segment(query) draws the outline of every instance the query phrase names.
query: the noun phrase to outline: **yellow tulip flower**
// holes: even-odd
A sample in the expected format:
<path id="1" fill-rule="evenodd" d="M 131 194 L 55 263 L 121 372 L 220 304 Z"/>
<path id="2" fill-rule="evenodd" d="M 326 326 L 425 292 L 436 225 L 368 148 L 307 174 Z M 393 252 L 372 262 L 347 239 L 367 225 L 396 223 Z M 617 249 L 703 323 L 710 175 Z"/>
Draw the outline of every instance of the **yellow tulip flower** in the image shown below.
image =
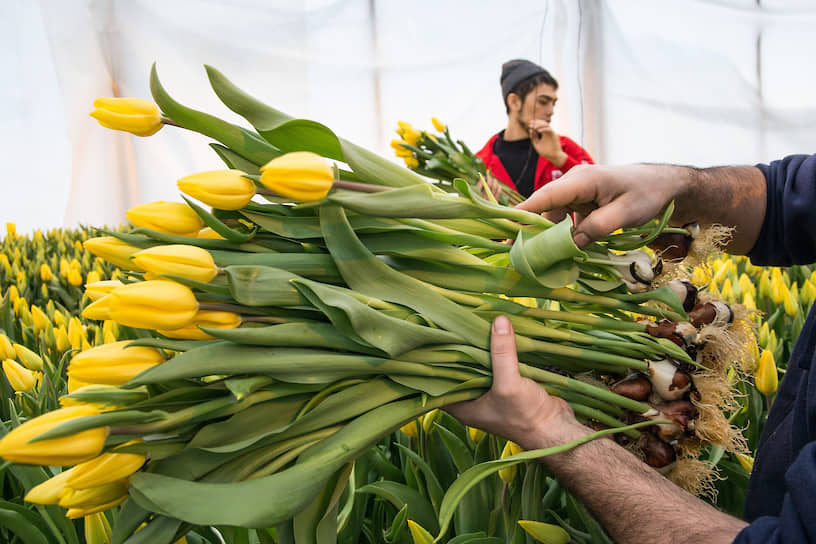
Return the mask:
<path id="1" fill-rule="evenodd" d="M 109 294 L 97 300 L 91 304 L 85 307 L 81 313 L 82 317 L 92 320 L 103 321 L 111 318 L 110 307 L 112 300 Z M 78 345 L 73 345 L 75 349 L 79 347 Z M 74 340 L 72 338 L 72 345 L 74 344 Z M 81 344 L 81 339 L 77 341 Z"/>
<path id="2" fill-rule="evenodd" d="M 60 495 L 65 491 L 67 481 L 74 469 L 65 470 L 34 487 L 25 495 L 24 500 L 32 503 L 45 505 L 58 503 Z"/>
<path id="3" fill-rule="evenodd" d="M 14 303 L 18 300 L 19 296 L 19 292 L 16 286 L 15 285 L 11 285 L 10 287 L 9 285 L 7 292 L 9 299 L 10 303 Z"/>
<path id="4" fill-rule="evenodd" d="M 754 457 L 741 453 L 737 453 L 736 456 L 738 461 L 744 470 L 749 474 L 752 472 L 754 463 Z"/>
<path id="5" fill-rule="evenodd" d="M 125 453 L 104 453 L 96 458 L 76 465 L 67 481 L 67 486 L 75 490 L 97 487 L 118 481 L 126 478 L 141 468 L 147 459 L 144 455 Z"/>
<path id="6" fill-rule="evenodd" d="M 40 277 L 43 282 L 48 282 L 52 279 L 53 275 L 51 269 L 47 263 L 42 263 L 39 270 Z"/>
<path id="7" fill-rule="evenodd" d="M 64 326 L 61 326 L 56 328 L 54 332 L 55 334 L 56 346 L 58 350 L 62 352 L 66 351 L 71 348 L 70 338 L 69 340 L 68 334 Z"/>
<path id="8" fill-rule="evenodd" d="M 245 207 L 256 193 L 255 185 L 251 179 L 245 178 L 246 174 L 240 170 L 232 169 L 230 170 L 215 170 L 202 172 L 184 177 L 177 181 L 178 188 L 184 193 L 214 208 L 225 210 L 237 210 Z"/>
<path id="9" fill-rule="evenodd" d="M 102 280 L 91 283 L 86 283 L 85 288 L 85 295 L 93 301 L 96 301 L 111 293 L 115 289 L 124 285 L 120 280 Z"/>
<path id="10" fill-rule="evenodd" d="M 412 157 L 406 157 L 403 159 L 407 167 L 411 169 L 415 169 L 418 168 L 419 164 L 418 160 L 416 158 Z"/>
<path id="11" fill-rule="evenodd" d="M 13 347 L 12 343 L 6 335 L 0 332 L 0 359 L 12 359 L 17 357 L 16 352 Z"/>
<path id="12" fill-rule="evenodd" d="M 175 275 L 206 283 L 212 280 L 218 273 L 218 269 L 210 253 L 206 250 L 196 246 L 179 244 L 155 246 L 135 253 L 131 258 L 138 266 L 147 272 L 158 275 L 163 274 Z"/>
<path id="13" fill-rule="evenodd" d="M 772 351 L 765 349 L 761 352 L 759 364 L 755 374 L 755 383 L 757 390 L 764 394 L 769 395 L 777 391 L 778 385 L 778 373 Z"/>
<path id="14" fill-rule="evenodd" d="M 14 391 L 19 392 L 31 392 L 37 384 L 39 372 L 33 372 L 11 359 L 5 359 L 2 364 L 3 371 L 9 383 Z"/>
<path id="15" fill-rule="evenodd" d="M 120 498 L 127 495 L 129 485 L 128 480 L 124 479 L 98 486 L 82 489 L 75 489 L 69 486 L 64 490 L 60 497 L 58 504 L 64 508 L 91 508 L 100 505 L 107 504 Z"/>
<path id="16" fill-rule="evenodd" d="M 235 313 L 222 311 L 206 310 L 199 310 L 191 323 L 184 327 L 172 330 L 160 329 L 156 331 L 167 337 L 177 339 L 202 340 L 210 340 L 216 338 L 205 332 L 199 328 L 200 326 L 216 328 L 221 328 L 230 329 L 239 327 L 242 321 L 240 315 Z"/>
<path id="17" fill-rule="evenodd" d="M 37 371 L 42 371 L 44 363 L 40 355 L 31 350 L 25 346 L 13 342 L 13 347 L 18 359 L 27 369 Z"/>
<path id="18" fill-rule="evenodd" d="M 413 420 L 408 423 L 402 426 L 399 430 L 404 434 L 412 438 L 418 438 L 418 426 L 416 420 Z"/>
<path id="19" fill-rule="evenodd" d="M 123 268 L 128 270 L 141 271 L 136 265 L 131 262 L 130 256 L 141 249 L 131 245 L 111 236 L 102 236 L 89 239 L 83 243 L 83 247 L 94 255 L 118 267 Z"/>
<path id="20" fill-rule="evenodd" d="M 95 408 L 86 405 L 57 409 L 30 420 L 15 428 L 0 440 L 0 457 L 15 463 L 61 466 L 72 465 L 94 458 L 101 453 L 107 434 L 107 429 L 103 427 L 86 430 L 73 435 L 59 438 L 43 440 L 31 443 L 30 441 L 44 433 L 70 420 L 85 416 L 98 415 L 99 411 Z"/>
<path id="21" fill-rule="evenodd" d="M 501 454 L 500 458 L 503 459 L 524 451 L 518 444 L 508 440 L 505 445 Z M 511 482 L 515 477 L 517 473 L 517 466 L 514 465 L 509 467 L 501 469 L 499 473 L 500 478 L 506 483 Z"/>
<path id="22" fill-rule="evenodd" d="M 537 541 L 548 544 L 568 544 L 570 541 L 570 535 L 561 526 L 542 522 L 527 520 L 518 520 L 518 524 L 531 536 Z"/>
<path id="23" fill-rule="evenodd" d="M 334 173 L 332 167 L 320 156 L 314 153 L 304 151 L 288 153 L 271 160 L 261 168 L 261 175 L 260 182 L 267 188 L 284 197 L 300 202 L 318 201 L 324 198 L 331 188 L 334 180 Z"/>
<path id="24" fill-rule="evenodd" d="M 156 201 L 150 203 L 138 205 L 131 208 L 126 212 L 127 219 L 135 226 L 149 229 L 159 232 L 181 236 L 197 237 L 198 233 L 204 225 L 201 219 L 192 207 L 186 204 L 177 202 Z"/>
<path id="25" fill-rule="evenodd" d="M 75 286 L 79 286 L 83 284 L 83 278 L 81 272 L 78 270 L 73 268 L 69 270 L 67 278 L 69 284 Z"/>
<path id="26" fill-rule="evenodd" d="M 163 124 L 161 114 L 158 107 L 153 103 L 147 100 L 138 98 L 126 98 L 98 97 L 93 104 L 96 109 L 90 113 L 101 125 L 107 128 L 129 132 L 135 135 L 144 137 L 152 135 L 162 128 Z"/>
<path id="27" fill-rule="evenodd" d="M 73 357 L 68 366 L 68 376 L 87 383 L 113 385 L 121 385 L 146 370 L 165 361 L 161 351 L 155 348 L 144 346 L 136 346 L 128 347 L 130 340 L 126 340 L 107 344 L 103 344 L 81 352 Z"/>
<path id="28" fill-rule="evenodd" d="M 93 304 L 97 304 L 109 298 L 110 318 L 121 325 L 150 329 L 178 329 L 188 325 L 193 321 L 198 310 L 198 303 L 191 289 L 176 282 L 161 280 L 151 280 L 124 285 L 114 290 L 108 296 Z"/>
<path id="29" fill-rule="evenodd" d="M 445 132 L 447 128 L 446 125 L 437 118 L 432 116 L 431 121 L 434 127 L 438 132 L 443 133 Z"/>
<path id="30" fill-rule="evenodd" d="M 473 427 L 468 427 L 468 433 L 471 439 L 474 443 L 478 443 L 487 435 L 483 430 Z"/>

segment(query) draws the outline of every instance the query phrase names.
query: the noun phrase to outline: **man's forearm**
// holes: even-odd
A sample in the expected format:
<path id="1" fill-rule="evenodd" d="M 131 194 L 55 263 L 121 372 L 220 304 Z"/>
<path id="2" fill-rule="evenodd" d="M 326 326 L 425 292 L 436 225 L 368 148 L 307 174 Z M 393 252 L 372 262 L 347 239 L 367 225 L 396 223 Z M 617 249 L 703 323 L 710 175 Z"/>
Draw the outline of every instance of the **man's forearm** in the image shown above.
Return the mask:
<path id="1" fill-rule="evenodd" d="M 693 542 L 730 543 L 746 524 L 741 520 L 720 512 L 710 505 L 682 490 L 610 439 L 598 439 L 568 451 L 541 459 L 558 479 L 574 493 L 592 512 L 618 543 L 666 542 L 677 543 Z M 565 424 L 557 439 L 550 432 L 550 438 L 539 440 L 533 438 L 522 446 L 528 449 L 547 447 L 574 440 L 591 432 L 588 428 L 575 424 Z"/>
<path id="2" fill-rule="evenodd" d="M 750 251 L 759 235 L 765 215 L 766 201 L 766 186 L 764 176 L 758 168 L 751 166 L 732 166 L 705 168 L 699 168 L 679 166 L 661 166 L 661 174 L 675 177 L 681 182 L 678 186 L 679 191 L 675 198 L 675 213 L 672 222 L 681 224 L 696 221 L 703 225 L 715 223 L 735 228 L 732 239 L 727 248 L 729 253 L 744 254 Z"/>

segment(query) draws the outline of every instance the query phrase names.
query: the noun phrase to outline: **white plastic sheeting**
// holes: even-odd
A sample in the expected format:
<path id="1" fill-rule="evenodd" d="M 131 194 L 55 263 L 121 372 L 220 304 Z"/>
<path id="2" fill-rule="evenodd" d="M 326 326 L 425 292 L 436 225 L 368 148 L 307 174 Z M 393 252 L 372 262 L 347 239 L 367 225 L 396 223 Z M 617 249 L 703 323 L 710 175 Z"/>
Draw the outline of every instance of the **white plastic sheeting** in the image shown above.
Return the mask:
<path id="1" fill-rule="evenodd" d="M 0 4 L 0 154 L 0 233 L 6 221 L 16 222 L 19 231 L 58 226 L 117 224 L 131 205 L 154 200 L 179 200 L 174 180 L 196 171 L 222 167 L 202 136 L 169 127 L 146 139 L 104 129 L 88 116 L 94 96 L 149 96 L 148 73 L 154 60 L 168 92 L 183 103 L 239 123 L 209 89 L 202 64 L 214 65 L 249 93 L 293 115 L 319 120 L 347 138 L 390 157 L 389 143 L 398 119 L 429 129 L 431 115 L 448 122 L 454 134 L 475 149 L 506 123 L 498 82 L 500 63 L 511 58 L 529 58 L 549 68 L 562 85 L 554 123 L 557 130 L 584 144 L 599 162 L 663 161 L 701 165 L 763 162 L 787 154 L 816 151 L 814 88 L 816 79 L 809 56 L 816 48 L 816 11 L 807 0 L 736 0 L 671 2 L 666 0 L 538 0 L 461 2 L 452 0 L 306 0 L 3 0 Z"/>

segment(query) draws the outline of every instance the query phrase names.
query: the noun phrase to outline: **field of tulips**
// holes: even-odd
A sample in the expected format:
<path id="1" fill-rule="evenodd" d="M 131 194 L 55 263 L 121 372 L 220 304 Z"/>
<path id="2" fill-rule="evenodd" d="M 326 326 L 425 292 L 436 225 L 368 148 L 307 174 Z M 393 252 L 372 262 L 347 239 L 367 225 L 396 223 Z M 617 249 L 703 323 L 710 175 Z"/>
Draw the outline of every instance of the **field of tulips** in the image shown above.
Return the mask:
<path id="1" fill-rule="evenodd" d="M 706 235 L 667 227 L 668 218 L 610 236 L 582 251 L 572 243 L 569 221 L 558 223 L 481 198 L 477 180 L 436 184 L 340 138 L 320 123 L 292 118 L 250 97 L 209 66 L 210 85 L 226 106 L 246 119 L 253 131 L 183 106 L 164 91 L 154 66 L 150 85 L 156 105 L 140 99 L 97 99 L 93 115 L 106 127 L 149 137 L 167 125 L 202 133 L 230 169 L 189 175 L 176 182 L 186 202 L 153 202 L 128 210 L 129 227 L 16 235 L 10 224 L 0 252 L 2 394 L 0 537 L 10 542 L 77 543 L 267 542 L 370 543 L 612 542 L 588 511 L 533 459 L 570 446 L 524 453 L 514 444 L 460 424 L 440 407 L 480 396 L 491 384 L 488 344 L 490 321 L 499 313 L 510 316 L 517 334 L 522 373 L 569 402 L 579 419 L 626 445 L 673 481 L 739 515 L 755 444 L 789 352 L 816 293 L 814 273 L 806 267 L 762 270 L 739 258 L 715 257 L 690 266 L 660 261 L 660 241 L 681 239 L 700 247 Z M 412 153 L 436 145 L 439 153 L 468 152 L 452 142 L 447 127 L 435 121 L 438 137 L 401 128 Z"/>

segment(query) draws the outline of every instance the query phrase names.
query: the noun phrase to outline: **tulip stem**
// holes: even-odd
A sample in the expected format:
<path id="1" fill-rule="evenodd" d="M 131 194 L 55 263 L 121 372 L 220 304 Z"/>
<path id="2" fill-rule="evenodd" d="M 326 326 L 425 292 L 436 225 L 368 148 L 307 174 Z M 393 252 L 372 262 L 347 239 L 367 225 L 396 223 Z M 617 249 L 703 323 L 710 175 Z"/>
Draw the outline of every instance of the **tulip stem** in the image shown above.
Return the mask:
<path id="1" fill-rule="evenodd" d="M 161 117 L 161 122 L 166 125 L 175 126 L 175 127 L 184 128 L 183 126 L 177 123 L 171 119 L 166 117 Z"/>
<path id="2" fill-rule="evenodd" d="M 370 193 L 381 192 L 394 189 L 392 187 L 356 182 L 341 180 L 335 180 L 333 183 L 333 187 L 337 188 L 350 190 L 360 192 Z"/>

